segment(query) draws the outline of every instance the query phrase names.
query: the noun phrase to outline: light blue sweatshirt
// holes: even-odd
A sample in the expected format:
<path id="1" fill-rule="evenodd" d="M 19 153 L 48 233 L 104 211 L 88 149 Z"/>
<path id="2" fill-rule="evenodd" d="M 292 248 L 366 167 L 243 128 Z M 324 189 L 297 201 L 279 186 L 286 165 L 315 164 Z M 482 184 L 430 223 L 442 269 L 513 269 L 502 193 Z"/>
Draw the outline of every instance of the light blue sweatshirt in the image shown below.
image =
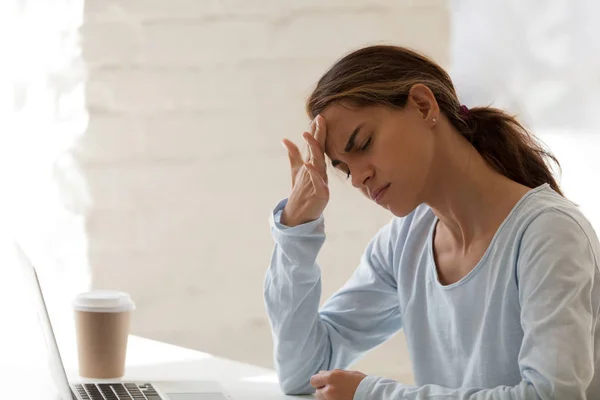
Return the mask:
<path id="1" fill-rule="evenodd" d="M 422 205 L 405 218 L 393 218 L 369 243 L 356 270 L 348 282 L 319 309 L 321 293 L 321 273 L 315 260 L 325 240 L 324 218 L 295 227 L 286 227 L 278 222 L 286 199 L 277 205 L 271 218 L 271 231 L 276 244 L 265 280 L 265 302 L 273 333 L 276 368 L 283 391 L 289 394 L 313 393 L 309 379 L 320 370 L 346 369 L 366 352 L 385 341 L 400 329 L 404 329 L 416 382 L 414 386 L 371 375 L 360 382 L 354 400 L 440 399 L 600 399 L 600 285 L 599 264 L 600 246 L 595 231 L 577 208 L 545 184 L 528 192 L 515 206 L 498 230 L 484 256 L 471 272 L 458 282 L 445 286 L 439 283 L 432 251 L 432 234 L 437 218 L 429 207 Z"/>

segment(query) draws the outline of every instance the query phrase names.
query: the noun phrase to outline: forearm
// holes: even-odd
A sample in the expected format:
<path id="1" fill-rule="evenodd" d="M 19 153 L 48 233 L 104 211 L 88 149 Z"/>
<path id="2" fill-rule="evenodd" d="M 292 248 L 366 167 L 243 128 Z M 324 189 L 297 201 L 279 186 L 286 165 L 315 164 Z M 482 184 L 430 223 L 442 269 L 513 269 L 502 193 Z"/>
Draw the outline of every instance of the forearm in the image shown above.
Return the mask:
<path id="1" fill-rule="evenodd" d="M 455 389 L 434 385 L 416 386 L 404 385 L 394 381 L 373 376 L 369 376 L 360 383 L 353 400 L 437 400 L 442 399 L 465 400 L 552 400 L 565 398 L 574 399 L 586 399 L 584 390 L 574 390 L 571 397 L 555 397 L 549 382 L 533 382 L 523 381 L 514 387 L 500 386 L 490 389 L 474 388 L 459 388 Z"/>
<path id="2" fill-rule="evenodd" d="M 269 269 L 266 275 L 264 297 L 273 335 L 276 367 L 282 389 L 289 394 L 311 393 L 310 378 L 321 370 L 345 369 L 365 352 L 382 343 L 401 328 L 401 318 L 398 306 L 397 289 L 393 276 L 389 272 L 389 237 L 390 225 L 385 226 L 368 245 L 359 265 L 345 285 L 333 295 L 319 308 L 321 297 L 321 271 L 315 260 L 325 240 L 323 218 L 292 228 L 281 225 L 278 219 L 283 201 L 272 216 L 271 227 L 275 244 Z"/>
<path id="3" fill-rule="evenodd" d="M 275 245 L 271 256 L 270 265 L 265 278 L 264 295 L 265 304 L 272 330 L 274 346 L 274 360 L 280 383 L 284 392 L 291 394 L 309 393 L 313 391 L 309 384 L 310 377 L 321 369 L 327 368 L 331 346 L 329 341 L 328 332 L 320 318 L 318 311 L 321 295 L 321 272 L 315 260 L 325 240 L 323 217 L 309 223 L 293 227 L 284 226 L 280 221 L 285 200 L 277 206 L 271 218 L 271 230 Z"/>
<path id="4" fill-rule="evenodd" d="M 321 296 L 321 284 L 319 267 L 309 260 L 291 260 L 280 245 L 276 245 L 272 255 L 271 265 L 265 279 L 265 290 L 264 294 L 266 307 L 273 333 L 275 366 L 283 391 L 289 394 L 313 393 L 309 383 L 310 377 L 322 369 L 327 369 L 330 356 L 329 352 L 331 348 L 328 332 L 318 313 L 318 309 Z"/>

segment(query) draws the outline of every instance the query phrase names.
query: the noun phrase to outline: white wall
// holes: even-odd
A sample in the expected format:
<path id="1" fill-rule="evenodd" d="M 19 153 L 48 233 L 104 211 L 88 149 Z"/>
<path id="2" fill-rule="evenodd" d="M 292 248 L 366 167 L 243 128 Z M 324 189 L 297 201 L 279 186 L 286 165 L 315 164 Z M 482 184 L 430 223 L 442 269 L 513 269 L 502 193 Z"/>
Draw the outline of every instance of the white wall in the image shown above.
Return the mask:
<path id="1" fill-rule="evenodd" d="M 347 0 L 325 1 L 240 0 L 208 1 L 186 0 L 86 0 L 85 23 L 82 30 L 84 55 L 90 73 L 86 92 L 91 125 L 74 153 L 85 176 L 93 203 L 85 217 L 94 287 L 115 287 L 130 291 L 139 305 L 134 322 L 134 333 L 261 365 L 272 366 L 272 342 L 263 303 L 262 286 L 272 247 L 267 218 L 272 207 L 287 194 L 290 184 L 286 154 L 279 142 L 285 136 L 297 139 L 309 123 L 304 113 L 304 101 L 314 83 L 331 63 L 348 51 L 366 44 L 382 42 L 413 46 L 446 64 L 448 21 L 444 0 Z M 319 259 L 323 264 L 324 300 L 349 277 L 370 237 L 390 216 L 365 200 L 341 178 L 332 180 L 332 200 L 326 214 L 328 239 Z M 399 336 L 370 355 L 355 368 L 408 381 L 412 379 L 402 340 Z"/>
<path id="2" fill-rule="evenodd" d="M 600 11 L 600 2 L 587 0 L 529 0 L 450 0 L 452 35 L 450 52 L 452 60 L 452 75 L 459 95 L 467 106 L 491 104 L 518 115 L 521 121 L 535 127 L 536 131 L 561 129 L 565 132 L 582 133 L 586 130 L 600 129 L 600 114 L 592 111 L 600 108 L 600 80 L 597 73 L 600 68 L 600 40 L 589 40 L 600 37 L 600 28 L 596 17 Z"/>
<path id="3" fill-rule="evenodd" d="M 600 2 L 585 0 L 540 0 L 523 2 L 519 0 L 450 0 L 451 40 L 450 44 L 451 72 L 459 97 L 467 106 L 491 104 L 518 116 L 556 155 L 562 167 L 560 178 L 563 191 L 568 198 L 579 204 L 596 229 L 600 229 L 600 189 L 593 181 L 600 171 L 600 161 L 596 155 L 600 144 L 600 113 L 594 111 L 600 108 L 600 41 L 588 39 L 600 37 L 600 27 L 597 23 Z"/>

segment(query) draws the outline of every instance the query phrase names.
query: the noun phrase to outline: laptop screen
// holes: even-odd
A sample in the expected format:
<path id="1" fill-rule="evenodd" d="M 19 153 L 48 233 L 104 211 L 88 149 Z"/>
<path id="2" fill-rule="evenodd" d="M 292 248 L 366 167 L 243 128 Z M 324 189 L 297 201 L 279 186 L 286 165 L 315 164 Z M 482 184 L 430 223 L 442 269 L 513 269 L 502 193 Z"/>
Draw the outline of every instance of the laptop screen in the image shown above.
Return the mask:
<path id="1" fill-rule="evenodd" d="M 32 298 L 34 299 L 39 322 L 42 327 L 44 339 L 49 353 L 49 365 L 51 374 L 62 400 L 72 400 L 73 398 L 69 385 L 67 377 L 51 323 L 40 283 L 34 267 L 29 258 L 19 244 L 15 242 L 16 254 L 25 276 L 27 286 Z"/>

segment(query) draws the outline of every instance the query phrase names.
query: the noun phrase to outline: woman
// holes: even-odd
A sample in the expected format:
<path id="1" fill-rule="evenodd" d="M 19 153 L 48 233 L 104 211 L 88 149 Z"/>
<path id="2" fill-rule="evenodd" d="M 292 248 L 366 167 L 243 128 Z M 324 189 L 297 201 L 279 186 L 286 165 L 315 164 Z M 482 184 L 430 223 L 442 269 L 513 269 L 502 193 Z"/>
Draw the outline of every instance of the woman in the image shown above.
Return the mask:
<path id="1" fill-rule="evenodd" d="M 270 221 L 275 246 L 265 283 L 265 301 L 274 336 L 276 367 L 283 391 L 291 395 L 316 391 L 317 398 L 330 400 L 377 399 L 600 399 L 600 331 L 597 327 L 600 306 L 599 241 L 591 226 L 575 205 L 564 198 L 547 162 L 555 161 L 516 120 L 501 111 L 481 106 L 470 110 L 460 105 L 449 76 L 431 60 L 401 47 L 375 46 L 357 50 L 338 61 L 319 81 L 306 106 L 313 121 L 311 132 L 303 134 L 311 152 L 305 161 L 294 144 L 285 139 L 292 168 L 293 188 L 289 198 L 277 204 Z M 329 199 L 325 156 L 351 179 L 353 185 L 395 216 L 369 243 L 352 278 L 320 308 L 320 270 L 314 261 L 325 239 L 322 213 Z M 416 382 L 415 386 L 344 370 L 367 351 L 383 342 L 402 328 L 405 333 Z"/>

